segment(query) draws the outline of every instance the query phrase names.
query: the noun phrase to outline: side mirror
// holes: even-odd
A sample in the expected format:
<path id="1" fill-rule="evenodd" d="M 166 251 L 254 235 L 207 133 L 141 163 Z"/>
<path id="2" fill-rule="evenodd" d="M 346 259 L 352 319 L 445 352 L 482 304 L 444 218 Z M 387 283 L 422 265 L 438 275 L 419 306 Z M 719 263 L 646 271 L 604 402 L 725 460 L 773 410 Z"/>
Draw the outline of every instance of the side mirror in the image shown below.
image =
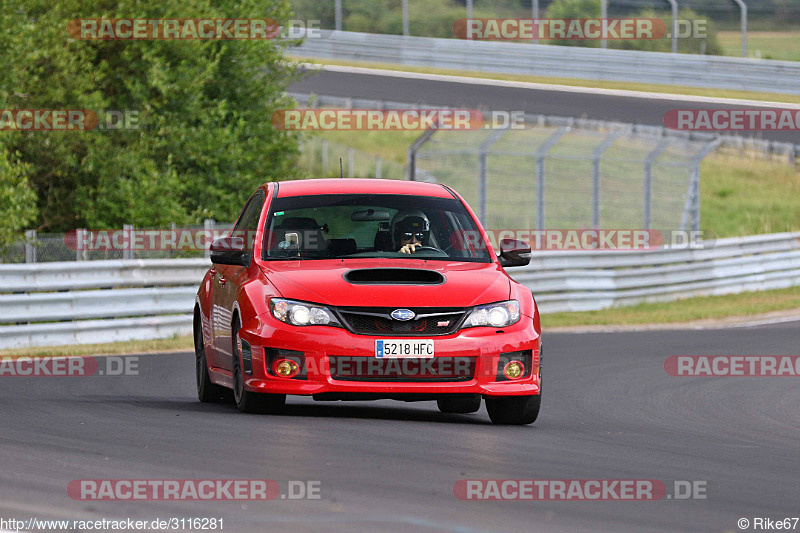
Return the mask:
<path id="1" fill-rule="evenodd" d="M 531 249 L 530 245 L 523 241 L 512 239 L 501 239 L 499 243 L 501 251 L 499 258 L 500 266 L 507 267 L 524 266 L 530 263 Z"/>
<path id="2" fill-rule="evenodd" d="M 251 252 L 245 249 L 243 237 L 228 236 L 217 239 L 210 245 L 210 255 L 212 264 L 235 265 L 249 267 L 251 260 Z"/>

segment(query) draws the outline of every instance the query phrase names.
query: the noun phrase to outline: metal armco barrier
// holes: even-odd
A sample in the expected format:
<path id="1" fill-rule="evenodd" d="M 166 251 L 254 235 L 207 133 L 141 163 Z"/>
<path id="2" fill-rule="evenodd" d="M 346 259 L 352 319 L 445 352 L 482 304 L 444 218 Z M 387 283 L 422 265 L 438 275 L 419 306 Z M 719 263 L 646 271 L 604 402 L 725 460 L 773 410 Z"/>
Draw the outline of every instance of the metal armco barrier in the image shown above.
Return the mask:
<path id="1" fill-rule="evenodd" d="M 0 265 L 0 349 L 31 346 L 101 343 L 137 339 L 163 338 L 191 334 L 194 294 L 204 273 L 210 265 L 207 259 L 176 259 L 172 260 L 148 260 L 73 262 L 19 265 Z M 800 285 L 800 232 L 719 239 L 707 248 L 695 249 L 643 251 L 534 251 L 530 266 L 509 270 L 511 275 L 531 289 L 543 313 L 592 310 L 647 301 L 667 301 L 691 296 L 736 293 L 744 291 L 782 288 Z"/>
<path id="2" fill-rule="evenodd" d="M 450 69 L 584 79 L 620 81 L 792 94 L 800 94 L 800 62 L 608 49 L 419 37 L 323 30 L 320 38 L 308 38 L 292 53 L 304 57 L 377 62 Z"/>

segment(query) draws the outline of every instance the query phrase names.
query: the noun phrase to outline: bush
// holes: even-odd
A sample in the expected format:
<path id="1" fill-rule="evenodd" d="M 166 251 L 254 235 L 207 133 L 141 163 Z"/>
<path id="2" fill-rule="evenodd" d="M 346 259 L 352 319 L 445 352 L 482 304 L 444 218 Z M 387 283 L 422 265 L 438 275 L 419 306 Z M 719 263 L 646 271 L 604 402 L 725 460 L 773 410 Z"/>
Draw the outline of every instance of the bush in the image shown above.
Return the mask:
<path id="1" fill-rule="evenodd" d="M 36 197 L 28 181 L 29 166 L 14 160 L 7 150 L 0 145 L 0 248 L 18 239 L 21 235 L 21 231 L 34 221 L 36 217 Z"/>

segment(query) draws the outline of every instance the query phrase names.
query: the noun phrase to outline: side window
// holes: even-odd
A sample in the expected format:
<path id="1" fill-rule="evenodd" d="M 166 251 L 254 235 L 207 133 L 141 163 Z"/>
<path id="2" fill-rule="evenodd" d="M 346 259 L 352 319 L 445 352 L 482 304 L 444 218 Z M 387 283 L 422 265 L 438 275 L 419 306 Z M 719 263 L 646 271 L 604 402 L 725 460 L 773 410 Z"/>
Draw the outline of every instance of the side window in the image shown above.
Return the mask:
<path id="1" fill-rule="evenodd" d="M 232 236 L 239 236 L 245 238 L 245 248 L 252 251 L 259 218 L 263 207 L 264 197 L 264 191 L 260 190 L 253 195 L 247 203 L 235 225 L 232 232 Z"/>

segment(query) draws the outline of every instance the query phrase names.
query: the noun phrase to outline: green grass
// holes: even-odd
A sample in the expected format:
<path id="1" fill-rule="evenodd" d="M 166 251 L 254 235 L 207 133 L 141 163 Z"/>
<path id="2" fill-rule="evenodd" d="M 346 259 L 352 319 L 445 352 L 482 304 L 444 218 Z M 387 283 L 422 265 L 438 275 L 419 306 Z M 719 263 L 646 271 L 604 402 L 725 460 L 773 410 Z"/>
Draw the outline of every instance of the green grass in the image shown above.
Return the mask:
<path id="1" fill-rule="evenodd" d="M 689 95 L 719 98 L 745 99 L 786 103 L 800 103 L 800 95 L 793 95 L 763 92 L 729 90 L 627 82 L 521 75 L 502 73 L 491 73 L 450 69 L 443 69 L 383 63 L 307 58 L 301 56 L 291 55 L 293 60 L 310 63 L 348 66 L 443 75 L 460 76 L 488 79 L 562 85 L 569 86 L 624 90 L 682 95 Z"/>
<path id="2" fill-rule="evenodd" d="M 747 35 L 748 41 L 748 57 L 758 57 L 765 59 L 800 61 L 800 29 L 792 31 L 749 31 Z M 726 55 L 731 56 L 741 56 L 741 31 L 720 31 L 717 35 Z"/>
<path id="3" fill-rule="evenodd" d="M 800 173 L 795 167 L 779 162 L 715 154 L 705 159 L 701 166 L 701 227 L 712 232 L 721 238 L 726 237 L 793 231 L 800 229 Z"/>
<path id="4" fill-rule="evenodd" d="M 193 351 L 193 340 L 191 336 L 175 337 L 165 339 L 143 340 L 111 343 L 27 348 L 0 350 L 0 357 L 86 356 L 91 355 L 104 355 L 157 353 L 175 351 Z"/>
<path id="5" fill-rule="evenodd" d="M 734 317 L 751 318 L 755 315 L 769 312 L 795 310 L 800 313 L 800 286 L 787 289 L 756 292 L 748 292 L 732 295 L 697 297 L 662 303 L 644 303 L 633 306 L 612 308 L 596 311 L 565 313 L 543 314 L 541 319 L 543 331 L 550 327 L 589 325 L 622 325 L 668 323 L 680 323 L 701 320 L 730 318 Z"/>

